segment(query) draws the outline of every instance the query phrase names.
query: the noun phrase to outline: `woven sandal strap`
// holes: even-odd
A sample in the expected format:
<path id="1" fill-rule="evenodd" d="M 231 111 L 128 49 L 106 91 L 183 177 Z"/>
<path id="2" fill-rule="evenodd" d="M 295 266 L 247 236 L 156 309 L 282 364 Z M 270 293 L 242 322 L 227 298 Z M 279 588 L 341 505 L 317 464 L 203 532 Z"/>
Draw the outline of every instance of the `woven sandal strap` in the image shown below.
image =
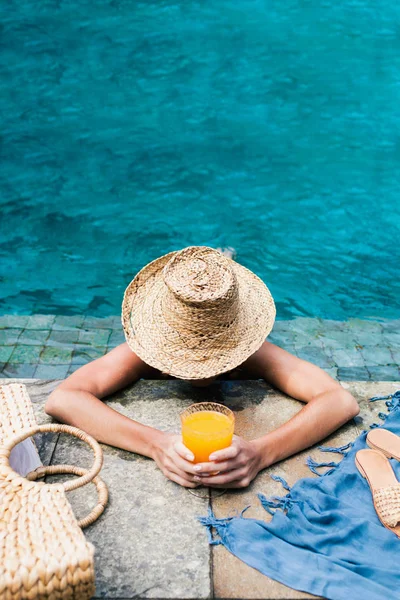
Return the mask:
<path id="1" fill-rule="evenodd" d="M 32 427 L 23 431 L 16 436 L 5 441 L 1 449 L 0 456 L 0 462 L 9 466 L 9 458 L 11 451 L 16 445 L 29 437 L 38 433 L 48 432 L 61 433 L 67 433 L 87 443 L 91 448 L 94 454 L 94 461 L 92 466 L 89 470 L 85 470 L 85 474 L 76 479 L 65 482 L 62 485 L 65 491 L 70 491 L 79 488 L 93 480 L 98 474 L 101 469 L 103 461 L 103 453 L 98 443 L 94 438 L 78 428 L 61 424 L 46 424 Z"/>
<path id="2" fill-rule="evenodd" d="M 96 486 L 98 495 L 98 503 L 87 516 L 78 521 L 78 525 L 83 529 L 94 523 L 103 512 L 108 502 L 108 489 L 105 483 L 100 477 L 96 476 L 91 482 Z M 82 476 L 86 474 L 88 470 L 72 465 L 52 465 L 40 467 L 28 474 L 26 478 L 31 481 L 35 481 L 38 479 L 48 475 L 65 474 L 72 474 Z"/>

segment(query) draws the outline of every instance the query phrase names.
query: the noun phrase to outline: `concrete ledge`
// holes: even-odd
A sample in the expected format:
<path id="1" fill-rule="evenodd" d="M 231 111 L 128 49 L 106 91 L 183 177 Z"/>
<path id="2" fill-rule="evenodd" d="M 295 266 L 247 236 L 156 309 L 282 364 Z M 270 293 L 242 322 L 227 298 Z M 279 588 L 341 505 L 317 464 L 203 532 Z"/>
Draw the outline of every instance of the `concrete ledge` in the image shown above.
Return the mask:
<path id="1" fill-rule="evenodd" d="M 233 556 L 222 547 L 209 547 L 205 530 L 197 522 L 196 515 L 205 515 L 210 504 L 218 516 L 225 516 L 251 503 L 247 516 L 265 519 L 271 518 L 259 505 L 256 495 L 259 490 L 268 495 L 281 492 L 279 485 L 268 476 L 272 473 L 283 475 L 291 485 L 299 478 L 311 475 L 304 460 L 309 453 L 317 460 L 325 458 L 315 447 L 262 472 L 247 490 L 231 491 L 217 498 L 200 499 L 191 495 L 188 491 L 165 479 L 151 460 L 103 445 L 105 459 L 102 476 L 110 488 L 110 503 L 104 515 L 85 532 L 96 548 L 97 598 L 119 599 L 144 598 L 232 598 L 273 599 L 312 598 L 306 594 L 292 590 L 262 575 Z M 141 381 L 106 400 L 111 407 L 132 418 L 164 430 L 179 432 L 179 414 L 189 403 L 206 399 L 225 403 L 237 413 L 237 433 L 249 439 L 276 428 L 299 410 L 302 405 L 260 381 L 223 381 L 203 389 L 194 389 L 187 383 L 179 381 Z M 369 405 L 368 399 L 373 396 L 391 393 L 400 388 L 400 382 L 355 382 L 342 383 L 359 401 L 361 411 L 359 417 L 328 438 L 324 443 L 335 446 L 354 440 L 360 432 L 378 419 L 377 413 L 385 409 L 381 405 Z M 90 453 L 81 443 L 68 437 L 47 435 L 38 441 L 43 462 L 52 464 L 64 462 L 85 466 L 90 464 Z M 26 383 L 40 424 L 48 420 L 42 409 L 45 400 L 58 381 L 20 380 Z M 86 491 L 78 490 L 69 496 L 77 516 L 83 516 L 95 502 L 94 490 L 89 485 Z M 1 379 L 0 384 L 11 383 L 13 379 Z"/>

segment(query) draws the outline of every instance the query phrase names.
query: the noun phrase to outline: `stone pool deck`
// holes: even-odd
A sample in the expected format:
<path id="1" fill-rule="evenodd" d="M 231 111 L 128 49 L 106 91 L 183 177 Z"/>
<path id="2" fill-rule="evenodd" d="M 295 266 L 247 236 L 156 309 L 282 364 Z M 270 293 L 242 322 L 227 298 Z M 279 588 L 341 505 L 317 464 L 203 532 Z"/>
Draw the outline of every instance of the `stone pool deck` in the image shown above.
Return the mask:
<path id="1" fill-rule="evenodd" d="M 234 598 L 286 600 L 313 597 L 290 589 L 262 575 L 237 559 L 221 546 L 209 546 L 205 529 L 197 522 L 197 516 L 206 514 L 209 506 L 220 516 L 227 516 L 251 504 L 246 516 L 270 520 L 270 516 L 262 509 L 257 498 L 257 492 L 268 494 L 282 494 L 281 486 L 270 478 L 270 474 L 282 475 L 292 486 L 298 478 L 313 476 L 304 463 L 309 453 L 318 461 L 327 459 L 317 448 L 305 451 L 262 472 L 247 490 L 230 491 L 219 497 L 198 498 L 179 486 L 165 479 L 151 460 L 107 446 L 103 446 L 105 460 L 101 475 L 110 488 L 110 504 L 97 522 L 86 530 L 86 535 L 96 548 L 96 597 L 114 600 L 150 598 L 200 599 L 213 598 Z M 179 412 L 194 401 L 205 400 L 223 402 L 235 411 L 237 421 L 236 432 L 249 439 L 274 429 L 297 412 L 303 406 L 261 381 L 220 381 L 207 388 L 197 389 L 182 381 L 141 381 L 107 399 L 110 406 L 132 418 L 161 429 L 179 432 Z M 400 388 L 400 377 L 391 382 L 345 381 L 341 384 L 356 397 L 360 406 L 360 415 L 322 443 L 332 446 L 339 446 L 354 440 L 362 430 L 379 421 L 378 413 L 385 410 L 384 402 L 368 403 L 371 396 L 393 393 Z M 73 438 L 46 435 L 37 441 L 44 464 L 70 463 L 88 467 L 91 453 Z M 43 410 L 45 400 L 58 381 L 25 380 L 34 406 L 38 423 L 50 421 Z M 79 490 L 68 495 L 77 515 L 82 516 L 95 504 L 95 492 L 90 485 L 87 492 Z M 4 385 L 16 380 L 8 378 L 0 381 Z"/>
<path id="2" fill-rule="evenodd" d="M 63 379 L 82 365 L 101 356 L 124 341 L 120 317 L 96 318 L 85 316 L 40 315 L 26 316 L 6 315 L 0 317 L 0 376 L 48 379 Z M 300 317 L 292 320 L 277 320 L 268 339 L 288 351 L 321 367 L 337 380 L 391 381 L 400 379 L 400 320 L 371 320 L 351 319 L 344 321 Z"/>

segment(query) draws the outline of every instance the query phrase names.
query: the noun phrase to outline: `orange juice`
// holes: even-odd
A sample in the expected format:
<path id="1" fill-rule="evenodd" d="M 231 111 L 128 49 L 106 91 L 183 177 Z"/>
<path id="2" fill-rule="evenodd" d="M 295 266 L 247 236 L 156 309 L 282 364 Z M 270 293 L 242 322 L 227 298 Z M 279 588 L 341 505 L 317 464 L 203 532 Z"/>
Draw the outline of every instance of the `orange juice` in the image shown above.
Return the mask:
<path id="1" fill-rule="evenodd" d="M 182 416 L 182 435 L 185 446 L 192 451 L 195 457 L 194 462 L 208 462 L 210 454 L 215 451 L 231 446 L 234 429 L 234 418 L 220 412 L 209 410 L 202 410 L 188 414 Z"/>

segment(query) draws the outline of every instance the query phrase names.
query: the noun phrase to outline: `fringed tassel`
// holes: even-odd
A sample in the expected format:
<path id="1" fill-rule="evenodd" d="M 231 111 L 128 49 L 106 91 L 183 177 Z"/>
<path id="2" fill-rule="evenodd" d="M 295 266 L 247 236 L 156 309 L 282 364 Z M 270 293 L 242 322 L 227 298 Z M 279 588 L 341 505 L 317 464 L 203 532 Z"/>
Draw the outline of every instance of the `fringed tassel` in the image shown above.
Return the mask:
<path id="1" fill-rule="evenodd" d="M 212 545 L 218 545 L 222 544 L 222 540 L 213 538 L 212 530 L 214 527 L 219 535 L 220 533 L 220 528 L 225 527 L 227 524 L 233 517 L 226 518 L 220 519 L 216 518 L 213 512 L 211 506 L 208 510 L 208 514 L 204 517 L 197 517 L 198 521 L 207 528 L 209 544 Z"/>
<path id="2" fill-rule="evenodd" d="M 318 449 L 323 452 L 329 452 L 336 453 L 340 454 L 344 456 L 346 455 L 348 450 L 353 446 L 353 442 L 349 442 L 348 444 L 338 447 L 319 446 Z"/>
<path id="3" fill-rule="evenodd" d="M 370 398 L 370 402 L 373 402 L 382 400 L 386 400 L 386 402 L 385 403 L 388 409 L 388 413 L 395 409 L 399 407 L 400 403 L 400 389 L 398 390 L 392 394 L 380 396 L 378 396 Z"/>
<path id="4" fill-rule="evenodd" d="M 273 516 L 277 509 L 284 511 L 289 509 L 292 503 L 295 502 L 291 497 L 291 488 L 284 478 L 276 475 L 269 475 L 273 480 L 279 482 L 285 490 L 289 493 L 284 496 L 272 496 L 268 498 L 263 494 L 259 493 L 258 497 L 263 507 L 267 512 Z"/>
<path id="5" fill-rule="evenodd" d="M 341 463 L 335 462 L 323 462 L 319 463 L 314 460 L 311 456 L 309 456 L 306 461 L 306 463 L 312 473 L 318 476 L 324 476 L 334 471 L 334 469 Z M 329 470 L 324 473 L 320 473 L 316 470 L 323 467 L 331 467 Z"/>
<path id="6" fill-rule="evenodd" d="M 380 401 L 382 400 L 386 400 L 385 404 L 388 410 L 388 413 L 379 412 L 378 417 L 383 421 L 385 421 L 389 413 L 400 406 L 400 390 L 398 390 L 392 394 L 387 395 L 377 396 L 370 398 L 370 402 Z M 380 424 L 374 423 L 370 426 L 370 430 L 375 428 L 380 427 Z"/>
<path id="7" fill-rule="evenodd" d="M 275 497 L 267 498 L 264 494 L 260 493 L 257 494 L 257 495 L 263 507 L 269 514 L 273 516 L 275 513 L 276 509 L 278 509 L 282 508 L 283 500 L 283 499 L 279 497 Z"/>
<path id="8" fill-rule="evenodd" d="M 213 537 L 212 529 L 214 528 L 219 536 L 223 528 L 227 526 L 228 522 L 235 518 L 243 518 L 244 513 L 249 509 L 251 505 L 246 506 L 240 513 L 241 514 L 232 517 L 224 518 L 216 518 L 213 512 L 211 507 L 209 507 L 207 516 L 203 517 L 201 516 L 197 517 L 198 521 L 207 528 L 209 544 L 212 545 L 218 545 L 222 544 L 222 540 L 217 538 L 217 539 Z"/>

